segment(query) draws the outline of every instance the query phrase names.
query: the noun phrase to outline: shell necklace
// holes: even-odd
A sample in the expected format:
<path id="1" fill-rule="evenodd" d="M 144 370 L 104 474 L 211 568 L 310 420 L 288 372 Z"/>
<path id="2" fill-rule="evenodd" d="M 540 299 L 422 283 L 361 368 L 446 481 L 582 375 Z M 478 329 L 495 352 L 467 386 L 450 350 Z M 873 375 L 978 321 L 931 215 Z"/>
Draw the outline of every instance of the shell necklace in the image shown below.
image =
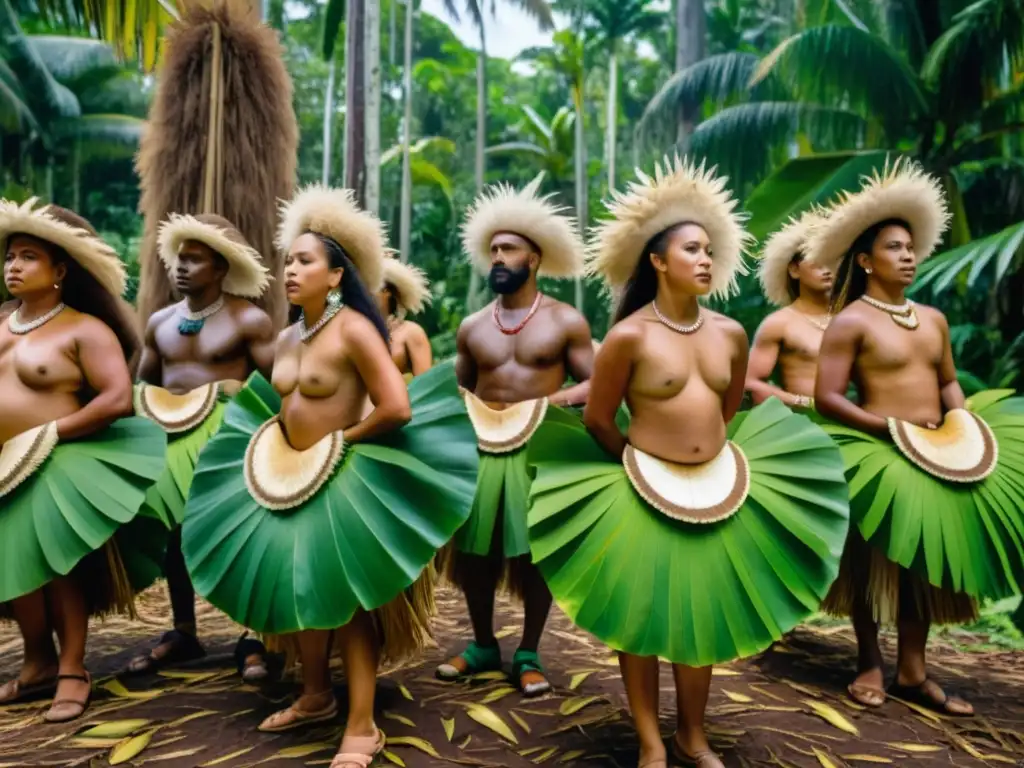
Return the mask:
<path id="1" fill-rule="evenodd" d="M 303 343 L 309 343 L 313 337 L 317 334 L 340 312 L 343 307 L 341 304 L 333 304 L 329 302 L 322 315 L 318 321 L 312 326 L 307 326 L 304 315 L 301 320 L 302 326 L 300 330 L 300 338 Z"/>
<path id="2" fill-rule="evenodd" d="M 42 326 L 53 319 L 67 307 L 62 301 L 53 308 L 43 315 L 29 322 L 21 322 L 19 318 L 21 309 L 20 307 L 8 317 L 8 328 L 13 334 L 20 335 L 24 335 Z"/>
<path id="3" fill-rule="evenodd" d="M 492 317 L 494 323 L 501 332 L 506 335 L 517 335 L 526 325 L 538 311 L 542 298 L 542 294 L 538 291 L 534 301 L 527 315 L 519 324 L 512 328 L 507 328 L 502 325 L 499 316 L 499 302 L 495 301 Z"/>
<path id="4" fill-rule="evenodd" d="M 665 326 L 678 333 L 686 335 L 693 334 L 701 328 L 704 322 L 704 316 L 702 311 L 698 304 L 698 315 L 696 320 L 690 325 L 683 325 L 670 320 L 663 315 L 658 308 L 656 302 L 652 302 L 653 311 L 657 319 Z"/>
<path id="5" fill-rule="evenodd" d="M 919 321 L 913 303 L 909 301 L 905 301 L 902 305 L 896 305 L 883 302 L 863 294 L 860 298 L 867 304 L 888 314 L 896 324 L 905 329 L 913 331 L 919 327 Z"/>
<path id="6" fill-rule="evenodd" d="M 206 319 L 216 314 L 225 306 L 225 302 L 223 294 L 212 303 L 206 307 L 196 312 L 191 311 L 185 303 L 181 318 L 178 325 L 178 330 L 179 334 L 189 336 L 198 334 L 204 326 Z"/>
<path id="7" fill-rule="evenodd" d="M 823 332 L 828 329 L 832 316 L 830 312 L 825 315 L 823 320 L 818 319 L 816 316 L 812 316 L 804 313 L 791 307 L 793 311 L 805 319 L 809 323 Z"/>

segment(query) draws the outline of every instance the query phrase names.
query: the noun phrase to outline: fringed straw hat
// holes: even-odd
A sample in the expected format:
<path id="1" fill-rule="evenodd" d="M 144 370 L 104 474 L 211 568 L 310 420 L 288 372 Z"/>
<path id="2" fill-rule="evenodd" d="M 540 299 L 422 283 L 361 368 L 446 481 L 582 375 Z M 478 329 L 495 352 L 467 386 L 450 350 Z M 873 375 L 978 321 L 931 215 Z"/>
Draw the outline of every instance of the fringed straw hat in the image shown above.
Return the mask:
<path id="1" fill-rule="evenodd" d="M 792 218 L 779 230 L 770 237 L 765 244 L 760 259 L 758 274 L 764 296 L 773 304 L 780 307 L 788 306 L 794 300 L 789 291 L 790 280 L 789 266 L 796 255 L 805 255 L 806 239 L 812 227 L 820 222 L 829 213 L 823 209 L 813 209 L 805 212 L 798 218 Z"/>
<path id="2" fill-rule="evenodd" d="M 249 299 L 259 299 L 270 284 L 271 277 L 259 254 L 227 219 L 215 214 L 186 215 L 172 214 L 168 220 L 162 223 L 159 231 L 158 244 L 159 256 L 172 280 L 177 267 L 180 247 L 185 241 L 192 240 L 204 243 L 225 259 L 228 264 L 228 272 L 223 283 L 223 291 L 228 294 Z"/>
<path id="3" fill-rule="evenodd" d="M 384 272 L 383 281 L 385 286 L 389 285 L 393 287 L 400 314 L 407 312 L 414 314 L 421 312 L 425 304 L 430 302 L 431 298 L 428 281 L 425 273 L 421 269 L 404 263 L 394 258 L 388 258 L 383 261 Z"/>

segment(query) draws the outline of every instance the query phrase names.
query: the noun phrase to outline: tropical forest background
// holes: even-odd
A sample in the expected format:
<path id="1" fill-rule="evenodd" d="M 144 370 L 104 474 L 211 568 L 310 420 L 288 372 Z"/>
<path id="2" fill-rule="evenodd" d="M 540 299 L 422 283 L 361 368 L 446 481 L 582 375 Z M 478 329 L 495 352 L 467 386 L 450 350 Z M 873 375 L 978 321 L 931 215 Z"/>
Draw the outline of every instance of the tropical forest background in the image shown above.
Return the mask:
<path id="1" fill-rule="evenodd" d="M 936 304 L 949 316 L 955 353 L 965 389 L 1020 386 L 1024 328 L 1024 0 L 443 0 L 431 14 L 416 0 L 264 0 L 259 10 L 283 40 L 300 130 L 298 181 L 351 186 L 387 222 L 402 257 L 428 272 L 435 302 L 419 317 L 440 358 L 451 354 L 460 319 L 486 301 L 486 286 L 469 269 L 459 247 L 461 215 L 485 182 L 524 184 L 543 171 L 543 188 L 590 226 L 602 213 L 602 201 L 663 155 L 680 152 L 720 167 L 750 214 L 750 228 L 759 239 L 814 202 L 826 202 L 884 164 L 888 153 L 910 154 L 943 180 L 955 217 L 941 251 L 921 269 L 915 299 Z M 80 211 L 115 245 L 137 277 L 136 252 L 142 229 L 133 159 L 154 86 L 162 29 L 176 15 L 176 0 L 0 0 L 0 193 L 7 198 L 41 197 Z M 490 55 L 486 21 L 512 13 L 551 41 L 507 59 Z M 544 287 L 584 310 L 599 339 L 606 330 L 609 309 L 598 284 L 569 282 Z M 752 275 L 737 296 L 719 306 L 752 332 L 768 310 Z M 346 78 L 349 62 L 371 76 Z M 455 23 L 478 34 L 460 40 Z"/>

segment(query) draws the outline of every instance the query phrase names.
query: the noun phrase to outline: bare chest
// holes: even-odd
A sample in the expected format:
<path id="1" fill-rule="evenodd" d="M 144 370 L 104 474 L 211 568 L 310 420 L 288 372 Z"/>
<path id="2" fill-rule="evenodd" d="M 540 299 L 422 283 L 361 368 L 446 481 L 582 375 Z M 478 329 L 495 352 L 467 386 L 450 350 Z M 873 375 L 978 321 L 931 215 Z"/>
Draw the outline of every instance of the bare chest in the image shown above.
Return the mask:
<path id="1" fill-rule="evenodd" d="M 172 315 L 156 329 L 155 336 L 157 351 L 165 364 L 186 363 L 222 364 L 245 356 L 245 343 L 240 329 L 229 313 L 223 311 L 206 320 L 199 333 L 192 335 L 181 334 L 178 328 L 181 316 L 177 314 Z"/>
<path id="2" fill-rule="evenodd" d="M 794 361 L 815 363 L 819 356 L 823 332 L 809 323 L 798 323 L 794 322 L 786 329 L 780 354 L 784 358 L 789 358 Z"/>
<path id="3" fill-rule="evenodd" d="M 565 332 L 553 324 L 547 312 L 539 312 L 519 333 L 512 335 L 502 333 L 489 317 L 475 329 L 468 342 L 469 350 L 479 370 L 484 371 L 496 370 L 510 363 L 529 368 L 541 369 L 550 368 L 564 363 L 567 342 Z"/>
<path id="4" fill-rule="evenodd" d="M 718 394 L 724 394 L 728 389 L 732 375 L 733 344 L 726 334 L 712 325 L 707 325 L 695 334 L 683 335 L 662 326 L 652 326 L 645 335 L 634 371 L 630 387 L 633 392 L 646 397 L 662 399 L 673 397 L 694 384 L 703 386 Z"/>
<path id="5" fill-rule="evenodd" d="M 944 353 L 944 342 L 941 331 L 935 324 L 923 321 L 918 329 L 912 331 L 899 326 L 884 315 L 871 321 L 864 339 L 858 361 L 860 367 L 878 371 L 895 372 L 904 369 L 913 369 L 923 367 L 937 368 L 940 364 Z"/>

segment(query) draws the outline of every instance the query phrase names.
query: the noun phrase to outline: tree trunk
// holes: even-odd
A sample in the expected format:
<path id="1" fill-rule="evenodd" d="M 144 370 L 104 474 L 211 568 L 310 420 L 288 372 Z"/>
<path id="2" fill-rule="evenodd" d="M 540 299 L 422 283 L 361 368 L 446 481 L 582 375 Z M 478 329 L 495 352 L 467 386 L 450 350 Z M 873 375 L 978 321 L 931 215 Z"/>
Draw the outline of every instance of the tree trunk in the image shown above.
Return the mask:
<path id="1" fill-rule="evenodd" d="M 380 158 L 381 154 L 380 143 L 381 72 L 380 63 L 380 0 L 364 0 L 365 66 L 365 85 L 366 94 L 365 107 L 366 195 L 366 209 L 373 214 L 379 214 L 380 200 Z"/>
<path id="2" fill-rule="evenodd" d="M 44 191 L 46 201 L 50 203 L 55 203 L 54 196 L 54 157 L 49 153 L 46 160 L 45 172 Z"/>
<path id="3" fill-rule="evenodd" d="M 389 5 L 389 62 L 392 67 L 396 66 L 397 26 L 397 6 L 398 0 L 390 0 Z"/>
<path id="4" fill-rule="evenodd" d="M 412 96 L 412 72 L 414 7 L 413 0 L 405 0 L 406 6 L 404 36 L 404 55 L 403 74 L 404 108 L 402 144 L 402 171 L 401 194 L 400 233 L 399 247 L 401 260 L 406 262 L 410 259 L 411 242 L 412 190 L 411 167 Z"/>
<path id="5" fill-rule="evenodd" d="M 346 24 L 346 85 L 345 162 L 344 185 L 353 191 L 360 206 L 366 205 L 365 99 L 364 49 L 364 0 L 348 0 Z"/>
<path id="6" fill-rule="evenodd" d="M 584 97 L 583 90 L 583 78 L 582 72 L 573 90 L 573 97 L 576 113 L 574 147 L 574 156 L 575 196 L 577 220 L 581 234 L 585 233 L 588 225 L 588 209 L 587 192 L 588 183 L 586 165 L 586 144 L 583 102 Z M 577 277 L 575 287 L 575 305 L 578 311 L 583 312 L 584 306 L 584 285 L 582 277 Z"/>
<path id="7" fill-rule="evenodd" d="M 617 51 L 613 45 L 609 61 L 609 73 L 607 99 L 606 152 L 606 163 L 609 192 L 614 191 L 616 179 L 615 174 L 616 157 L 617 99 L 618 72 L 617 59 Z"/>
<path id="8" fill-rule="evenodd" d="M 329 63 L 329 73 L 324 95 L 323 136 L 322 183 L 326 186 L 330 185 L 331 173 L 331 166 L 333 147 L 333 132 L 332 127 L 334 108 L 335 79 L 337 64 L 333 56 Z"/>
<path id="9" fill-rule="evenodd" d="M 475 154 L 475 179 L 477 196 L 483 191 L 485 175 L 485 163 L 487 100 L 486 65 L 487 60 L 485 31 L 482 25 L 480 31 L 480 48 L 477 61 L 477 124 Z M 478 307 L 478 295 L 480 291 L 480 274 L 474 265 L 471 270 L 469 289 L 467 299 L 467 312 L 474 312 Z"/>
<path id="10" fill-rule="evenodd" d="M 71 157 L 72 191 L 71 209 L 77 213 L 80 209 L 81 171 L 81 151 L 80 146 L 81 140 L 77 137 L 72 146 Z"/>
<path id="11" fill-rule="evenodd" d="M 676 0 L 676 44 L 675 71 L 680 71 L 702 60 L 707 55 L 706 44 L 706 14 L 702 0 Z M 698 117 L 699 104 L 682 104 L 680 110 L 676 141 L 682 144 L 690 133 Z"/>

